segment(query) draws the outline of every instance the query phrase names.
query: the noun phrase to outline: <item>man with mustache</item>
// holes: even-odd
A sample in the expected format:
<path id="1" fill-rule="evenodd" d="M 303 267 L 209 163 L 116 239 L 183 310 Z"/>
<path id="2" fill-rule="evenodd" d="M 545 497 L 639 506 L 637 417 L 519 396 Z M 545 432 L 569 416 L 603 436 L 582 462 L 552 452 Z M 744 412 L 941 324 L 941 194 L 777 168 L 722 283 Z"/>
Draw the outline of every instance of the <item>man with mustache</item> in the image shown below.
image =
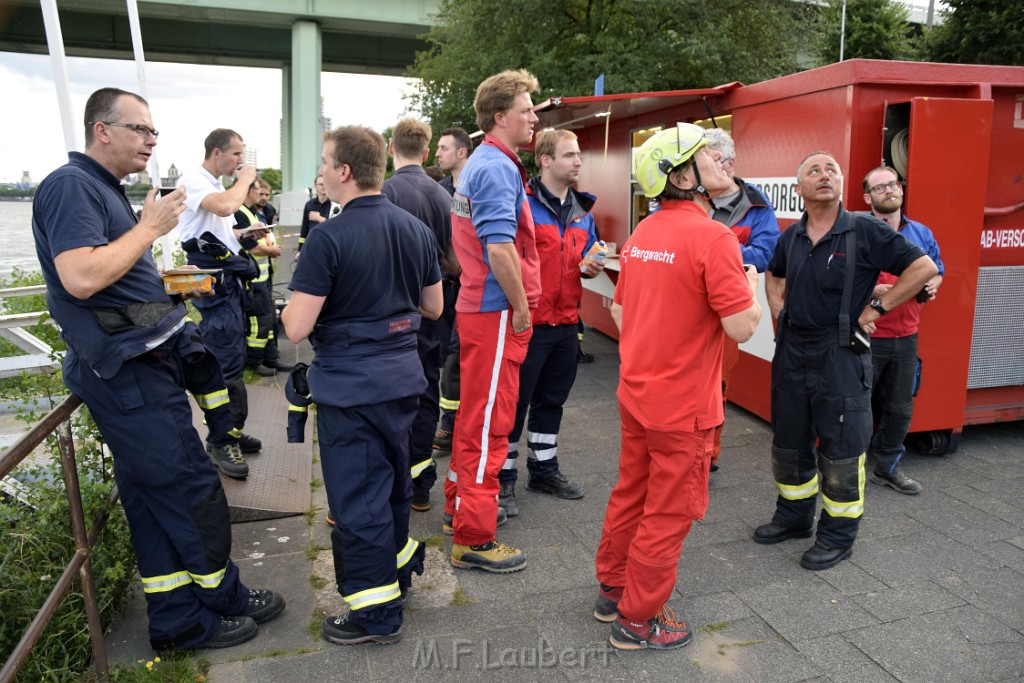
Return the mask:
<path id="1" fill-rule="evenodd" d="M 772 467 L 779 494 L 773 521 L 757 527 L 752 538 L 763 545 L 812 536 L 820 469 L 821 475 L 822 510 L 814 546 L 803 554 L 800 565 L 811 570 L 828 569 L 851 555 L 864 505 L 865 458 L 871 433 L 870 401 L 872 374 L 869 336 L 881 316 L 915 295 L 939 271 L 925 252 L 873 217 L 846 213 L 841 202 L 843 175 L 835 156 L 825 151 L 808 155 L 798 166 L 796 190 L 806 205 L 803 217 L 780 237 L 766 273 L 766 291 L 773 316 L 777 319 L 776 349 L 772 365 Z M 897 274 L 900 278 L 880 298 L 871 296 L 880 271 Z"/>

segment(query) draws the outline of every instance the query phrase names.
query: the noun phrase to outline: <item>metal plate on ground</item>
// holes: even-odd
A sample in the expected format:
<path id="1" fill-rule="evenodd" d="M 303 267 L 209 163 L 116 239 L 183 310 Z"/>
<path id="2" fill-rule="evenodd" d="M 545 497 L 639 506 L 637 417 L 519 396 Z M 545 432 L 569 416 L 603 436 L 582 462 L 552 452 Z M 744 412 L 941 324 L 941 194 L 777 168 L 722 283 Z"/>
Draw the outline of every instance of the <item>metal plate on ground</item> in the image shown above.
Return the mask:
<path id="1" fill-rule="evenodd" d="M 306 513 L 311 503 L 312 427 L 307 423 L 305 443 L 288 443 L 286 435 L 288 405 L 282 388 L 248 384 L 247 388 L 249 411 L 244 432 L 263 441 L 261 452 L 244 456 L 250 470 L 247 480 L 236 480 L 221 476 L 233 522 L 276 518 Z M 202 413 L 193 401 L 193 424 L 204 440 L 207 432 Z M 282 383 L 285 375 L 280 376 Z"/>

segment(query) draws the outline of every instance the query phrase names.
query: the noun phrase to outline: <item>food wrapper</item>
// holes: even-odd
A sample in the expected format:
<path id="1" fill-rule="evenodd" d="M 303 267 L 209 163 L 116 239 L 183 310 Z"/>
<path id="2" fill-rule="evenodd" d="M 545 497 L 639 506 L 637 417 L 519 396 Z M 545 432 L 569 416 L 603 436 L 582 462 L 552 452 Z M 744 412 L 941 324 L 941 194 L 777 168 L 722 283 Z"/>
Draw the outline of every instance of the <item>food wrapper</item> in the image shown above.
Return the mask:
<path id="1" fill-rule="evenodd" d="M 212 293 L 214 288 L 214 279 L 211 273 L 200 271 L 169 271 L 161 274 L 166 294 L 199 295 Z"/>

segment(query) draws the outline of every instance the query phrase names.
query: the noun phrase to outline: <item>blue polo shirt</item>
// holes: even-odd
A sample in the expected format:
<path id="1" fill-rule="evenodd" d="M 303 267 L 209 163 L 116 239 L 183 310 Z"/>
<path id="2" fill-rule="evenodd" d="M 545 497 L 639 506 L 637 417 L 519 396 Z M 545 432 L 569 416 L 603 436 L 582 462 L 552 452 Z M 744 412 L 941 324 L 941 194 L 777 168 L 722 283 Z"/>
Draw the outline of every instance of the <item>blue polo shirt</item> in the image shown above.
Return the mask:
<path id="1" fill-rule="evenodd" d="M 421 220 L 433 233 L 436 241 L 437 257 L 439 264 L 451 240 L 451 196 L 435 181 L 429 177 L 421 166 L 409 165 L 397 169 L 392 176 L 383 183 L 382 192 L 391 202 Z"/>
<path id="2" fill-rule="evenodd" d="M 32 224 L 37 254 L 48 289 L 48 297 L 56 300 L 61 310 L 63 302 L 82 307 L 116 307 L 135 302 L 167 301 L 168 297 L 150 252 L 146 251 L 122 278 L 86 300 L 75 299 L 62 285 L 54 264 L 54 258 L 65 251 L 83 247 L 97 247 L 107 245 L 135 227 L 137 218 L 126 196 L 121 181 L 86 154 L 71 151 L 68 164 L 54 171 L 39 185 L 34 199 Z M 51 315 L 64 326 L 58 311 L 51 307 Z"/>
<path id="3" fill-rule="evenodd" d="M 346 204 L 341 213 L 310 232 L 288 288 L 326 299 L 310 338 L 317 354 L 307 376 L 314 401 L 339 407 L 375 404 L 420 393 L 427 387 L 416 349 L 421 289 L 441 281 L 433 234 L 422 222 L 381 195 L 357 197 Z"/>
<path id="4" fill-rule="evenodd" d="M 804 328 L 824 328 L 837 325 L 846 275 L 848 233 L 856 227 L 856 266 L 849 313 L 851 321 L 856 321 L 868 302 L 881 271 L 897 274 L 926 253 L 877 218 L 846 212 L 840 203 L 838 218 L 828 233 L 812 246 L 806 230 L 807 214 L 787 229 L 779 239 L 768 267 L 773 276 L 786 279 L 785 292 L 785 305 L 788 324 Z"/>

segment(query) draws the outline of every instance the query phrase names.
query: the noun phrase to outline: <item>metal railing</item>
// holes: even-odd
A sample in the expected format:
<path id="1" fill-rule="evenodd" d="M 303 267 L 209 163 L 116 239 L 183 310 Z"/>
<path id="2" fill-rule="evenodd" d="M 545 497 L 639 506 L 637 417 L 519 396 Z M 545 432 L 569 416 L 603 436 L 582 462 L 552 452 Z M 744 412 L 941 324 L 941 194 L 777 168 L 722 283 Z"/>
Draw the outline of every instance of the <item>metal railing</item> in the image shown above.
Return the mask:
<path id="1" fill-rule="evenodd" d="M 10 314 L 0 313 L 0 336 L 27 354 L 0 358 L 0 378 L 20 375 L 24 372 L 35 374 L 53 371 L 58 363 L 51 347 L 43 341 L 24 329 L 44 321 L 53 324 L 46 310 L 37 312 Z M 34 285 L 22 287 L 0 288 L 0 300 L 31 295 L 46 294 L 46 285 Z"/>
<path id="2" fill-rule="evenodd" d="M 71 395 L 48 414 L 0 457 L 0 479 L 4 478 L 27 457 L 52 433 L 57 432 L 57 436 L 66 494 L 69 502 L 72 528 L 76 548 L 75 553 L 34 618 L 0 670 L 0 683 L 11 683 L 23 665 L 69 591 L 77 575 L 80 580 L 96 671 L 100 682 L 108 679 L 108 663 L 90 555 L 95 542 L 106 524 L 110 512 L 118 499 L 118 490 L 114 484 L 105 507 L 87 533 L 70 419 L 75 410 L 82 404 L 77 396 Z"/>

